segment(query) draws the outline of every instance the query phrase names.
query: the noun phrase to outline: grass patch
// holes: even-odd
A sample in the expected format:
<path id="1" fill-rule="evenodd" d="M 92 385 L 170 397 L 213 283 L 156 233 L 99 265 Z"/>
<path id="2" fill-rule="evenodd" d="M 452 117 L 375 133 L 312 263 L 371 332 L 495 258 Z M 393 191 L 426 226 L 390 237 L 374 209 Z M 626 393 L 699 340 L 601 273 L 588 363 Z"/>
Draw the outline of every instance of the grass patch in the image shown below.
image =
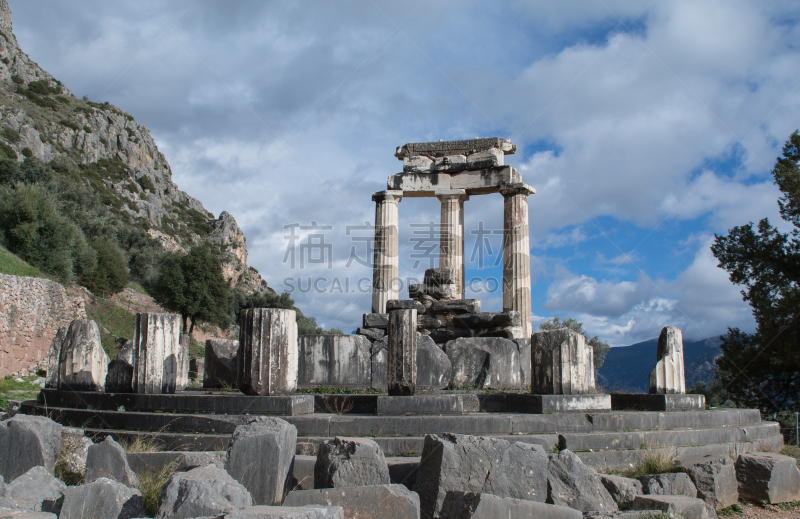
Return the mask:
<path id="1" fill-rule="evenodd" d="M 203 358 L 205 357 L 205 346 L 195 339 L 192 338 L 190 342 L 189 349 L 189 355 L 190 359 Z"/>
<path id="2" fill-rule="evenodd" d="M 119 443 L 127 453 L 156 452 L 163 451 L 163 443 L 154 437 L 138 435 L 132 439 L 122 439 Z"/>
<path id="3" fill-rule="evenodd" d="M 727 507 L 717 511 L 717 515 L 724 517 L 730 516 L 739 515 L 743 513 L 742 507 L 738 504 L 734 504 Z"/>
<path id="4" fill-rule="evenodd" d="M 38 269 L 28 264 L 18 257 L 4 248 L 0 246 L 0 273 L 19 276 L 40 277 L 45 277 Z"/>
<path id="5" fill-rule="evenodd" d="M 39 377 L 36 375 L 30 375 L 23 378 L 23 382 L 18 382 L 9 375 L 0 380 L 0 398 L 6 399 L 5 406 L 0 401 L 0 406 L 8 408 L 8 400 L 22 400 L 35 399 L 39 394 L 41 387 L 31 382 Z"/>
<path id="6" fill-rule="evenodd" d="M 126 340 L 132 339 L 135 325 L 135 314 L 129 312 L 108 300 L 96 297 L 86 306 L 86 310 L 88 319 L 96 321 L 101 328 L 101 339 L 103 347 L 109 357 L 114 358 L 119 352 L 119 348 L 113 336 Z"/>
<path id="7" fill-rule="evenodd" d="M 175 472 L 177 467 L 177 463 L 173 462 L 163 467 L 161 470 L 153 472 L 147 471 L 138 474 L 139 482 L 137 489 L 141 492 L 143 501 L 145 514 L 149 517 L 155 517 L 158 511 L 159 505 L 159 500 L 163 487 Z"/>
<path id="8" fill-rule="evenodd" d="M 297 393 L 308 394 L 351 394 L 355 395 L 362 394 L 386 394 L 386 390 L 376 389 L 339 388 L 335 388 L 322 385 L 315 388 L 301 388 L 297 389 Z"/>
<path id="9" fill-rule="evenodd" d="M 788 445 L 782 448 L 781 454 L 788 456 L 794 457 L 797 461 L 798 468 L 800 468 L 800 447 Z"/>
<path id="10" fill-rule="evenodd" d="M 640 456 L 633 468 L 625 471 L 619 471 L 619 475 L 630 478 L 636 478 L 640 476 L 664 473 L 673 473 L 682 471 L 681 467 L 676 464 L 673 456 L 663 452 L 647 449 L 645 453 Z"/>

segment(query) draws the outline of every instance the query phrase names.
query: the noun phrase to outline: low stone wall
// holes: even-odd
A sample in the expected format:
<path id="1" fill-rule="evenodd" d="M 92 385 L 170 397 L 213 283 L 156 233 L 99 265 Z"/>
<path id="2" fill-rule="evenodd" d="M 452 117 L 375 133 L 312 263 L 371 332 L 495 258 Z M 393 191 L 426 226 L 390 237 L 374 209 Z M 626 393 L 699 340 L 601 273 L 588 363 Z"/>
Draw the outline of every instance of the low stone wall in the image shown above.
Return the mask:
<path id="1" fill-rule="evenodd" d="M 83 298 L 69 296 L 60 284 L 46 279 L 0 274 L 0 377 L 26 370 L 37 364 L 46 360 L 51 341 L 60 327 L 69 325 L 73 319 L 87 319 Z"/>

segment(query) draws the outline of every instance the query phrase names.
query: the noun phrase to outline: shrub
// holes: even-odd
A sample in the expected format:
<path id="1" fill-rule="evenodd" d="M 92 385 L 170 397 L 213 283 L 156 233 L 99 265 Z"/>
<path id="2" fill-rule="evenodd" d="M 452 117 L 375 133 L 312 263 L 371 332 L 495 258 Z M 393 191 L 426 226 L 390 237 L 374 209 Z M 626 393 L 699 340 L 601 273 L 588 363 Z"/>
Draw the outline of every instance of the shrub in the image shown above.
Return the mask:
<path id="1" fill-rule="evenodd" d="M 16 152 L 12 147 L 5 143 L 0 142 L 0 158 L 17 159 L 18 156 Z"/>
<path id="2" fill-rule="evenodd" d="M 7 65 L 10 65 L 11 62 L 10 61 L 7 57 L 4 57 L 2 60 L 3 63 Z"/>
<path id="3" fill-rule="evenodd" d="M 70 121 L 66 119 L 59 120 L 59 124 L 65 127 L 69 128 L 73 130 L 78 131 L 81 129 L 79 125 L 76 122 Z"/>
<path id="4" fill-rule="evenodd" d="M 120 291 L 127 286 L 129 279 L 125 260 L 116 245 L 104 240 L 94 238 L 90 241 L 90 245 L 96 253 L 97 261 L 97 266 L 93 271 L 82 277 L 81 283 L 95 293 L 106 292 L 115 293 Z"/>
<path id="5" fill-rule="evenodd" d="M 84 125 L 83 128 L 84 132 L 88 133 L 92 133 L 92 128 L 90 126 L 86 125 Z"/>
<path id="6" fill-rule="evenodd" d="M 45 96 L 59 93 L 60 89 L 56 87 L 51 87 L 48 80 L 39 80 L 37 81 L 33 81 L 28 84 L 28 90 L 36 94 L 41 96 Z"/>
<path id="7" fill-rule="evenodd" d="M 31 158 L 33 155 L 33 154 L 32 150 L 28 147 L 24 147 L 21 151 L 23 156 L 27 158 Z"/>
<path id="8" fill-rule="evenodd" d="M 17 75 L 12 75 L 11 78 L 14 83 L 20 85 L 24 83 L 24 80 L 20 77 Z"/>
<path id="9" fill-rule="evenodd" d="M 145 175 L 140 178 L 139 181 L 141 185 L 144 189 L 153 193 L 156 193 L 156 188 L 152 181 L 149 177 Z"/>
<path id="10" fill-rule="evenodd" d="M 17 131 L 10 128 L 5 128 L 0 132 L 0 136 L 6 140 L 6 141 L 14 143 L 18 142 L 21 138 L 20 134 Z"/>
<path id="11" fill-rule="evenodd" d="M 67 105 L 70 104 L 70 100 L 67 97 L 58 95 L 60 96 L 55 96 L 55 100 L 60 103 L 63 104 Z"/>

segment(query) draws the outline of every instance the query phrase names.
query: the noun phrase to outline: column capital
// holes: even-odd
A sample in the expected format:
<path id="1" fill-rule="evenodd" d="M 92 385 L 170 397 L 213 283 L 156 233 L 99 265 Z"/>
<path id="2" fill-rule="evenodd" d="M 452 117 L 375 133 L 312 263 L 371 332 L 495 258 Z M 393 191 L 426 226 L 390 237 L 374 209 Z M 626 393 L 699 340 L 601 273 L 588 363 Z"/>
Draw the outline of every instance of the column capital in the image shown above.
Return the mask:
<path id="1" fill-rule="evenodd" d="M 403 195 L 403 190 L 387 190 L 383 191 L 372 193 L 372 201 L 377 202 L 387 201 L 392 202 L 396 201 L 398 202 L 402 199 Z"/>
<path id="2" fill-rule="evenodd" d="M 536 193 L 536 189 L 526 183 L 521 182 L 517 183 L 513 183 L 507 184 L 501 187 L 500 191 L 503 196 L 509 196 L 518 194 L 531 195 Z"/>
<path id="3" fill-rule="evenodd" d="M 464 201 L 469 199 L 465 189 L 448 189 L 446 190 L 438 190 L 434 191 L 435 196 L 441 201 L 449 199 L 456 199 L 460 201 Z"/>

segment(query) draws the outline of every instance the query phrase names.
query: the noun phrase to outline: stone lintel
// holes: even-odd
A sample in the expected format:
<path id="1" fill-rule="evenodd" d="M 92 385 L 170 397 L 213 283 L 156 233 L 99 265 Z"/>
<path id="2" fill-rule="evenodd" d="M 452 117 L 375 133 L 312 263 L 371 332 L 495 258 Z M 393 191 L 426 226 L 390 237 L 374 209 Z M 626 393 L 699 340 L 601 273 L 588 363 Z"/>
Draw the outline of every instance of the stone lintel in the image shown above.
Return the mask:
<path id="1" fill-rule="evenodd" d="M 411 156 L 440 157 L 452 155 L 468 155 L 479 152 L 492 149 L 498 149 L 503 151 L 504 155 L 514 154 L 516 150 L 516 146 L 507 139 L 495 137 L 455 141 L 446 141 L 415 143 L 409 143 L 397 148 L 395 155 L 400 160 Z"/>
<path id="2" fill-rule="evenodd" d="M 376 192 L 372 194 L 372 199 L 374 202 L 387 201 L 392 201 L 396 200 L 398 201 L 402 198 L 404 194 L 402 190 L 393 190 L 389 189 L 384 191 Z"/>
<path id="3" fill-rule="evenodd" d="M 388 177 L 387 189 L 402 192 L 402 196 L 409 197 L 435 197 L 437 191 L 460 189 L 465 190 L 467 195 L 475 195 L 497 193 L 507 186 L 522 183 L 522 178 L 519 172 L 511 166 L 502 166 L 493 168 L 478 170 L 470 170 L 448 173 L 399 173 Z"/>
<path id="4" fill-rule="evenodd" d="M 520 194 L 531 195 L 536 193 L 535 188 L 527 184 L 522 182 L 521 182 L 504 185 L 499 191 L 505 196 L 509 195 Z"/>

